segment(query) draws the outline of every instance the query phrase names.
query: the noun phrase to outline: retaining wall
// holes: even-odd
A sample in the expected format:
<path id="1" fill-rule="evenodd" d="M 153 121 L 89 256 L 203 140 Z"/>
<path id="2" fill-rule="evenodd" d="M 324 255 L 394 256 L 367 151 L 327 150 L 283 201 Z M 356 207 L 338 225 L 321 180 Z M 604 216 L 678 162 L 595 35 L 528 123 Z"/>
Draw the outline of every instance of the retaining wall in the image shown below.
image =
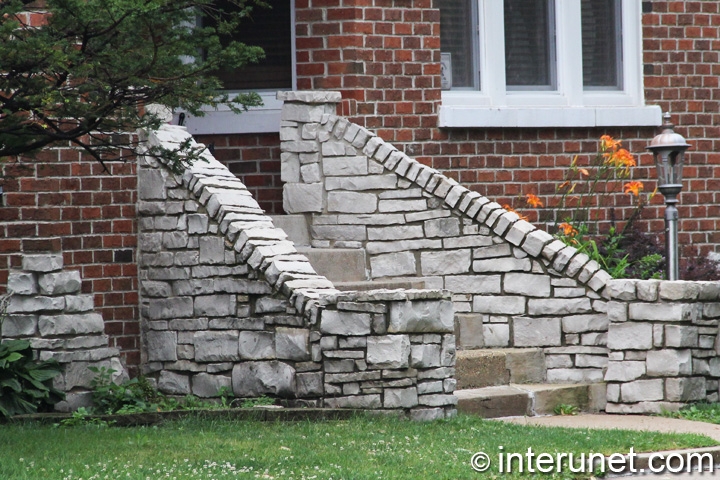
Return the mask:
<path id="1" fill-rule="evenodd" d="M 109 337 L 104 332 L 103 316 L 94 310 L 93 294 L 80 294 L 82 280 L 79 270 L 63 270 L 63 256 L 59 254 L 22 255 L 22 269 L 9 271 L 7 289 L 11 295 L 7 305 L 6 316 L 0 319 L 0 339 L 27 339 L 40 360 L 54 359 L 60 363 L 63 373 L 54 379 L 54 387 L 66 393 L 66 400 L 56 405 L 56 410 L 69 411 L 91 404 L 91 383 L 95 375 L 88 367 L 107 367 L 116 371 L 111 377 L 118 382 L 128 377 L 120 358 L 119 348 L 109 347 Z"/>
<path id="2" fill-rule="evenodd" d="M 438 418 L 455 413 L 454 379 L 455 345 L 452 304 L 449 294 L 440 290 L 339 292 L 327 279 L 316 274 L 309 263 L 263 213 L 243 183 L 208 153 L 205 162 L 198 162 L 181 176 L 171 174 L 160 161 L 150 157 L 141 158 L 139 169 L 139 248 L 144 372 L 157 378 L 159 390 L 176 396 L 191 393 L 203 397 L 215 397 L 223 386 L 239 397 L 269 395 L 285 398 L 290 405 L 345 407 L 402 410 L 414 418 Z M 164 126 L 148 138 L 151 144 L 173 145 L 191 137 L 183 127 Z"/>
<path id="3" fill-rule="evenodd" d="M 685 403 L 695 401 L 718 401 L 718 381 L 720 377 L 720 339 L 717 334 L 720 323 L 720 282 L 704 282 L 613 280 L 607 286 L 609 327 L 608 337 L 609 363 L 605 378 L 607 385 L 607 411 L 614 413 L 660 413 L 663 409 L 675 410 Z"/>

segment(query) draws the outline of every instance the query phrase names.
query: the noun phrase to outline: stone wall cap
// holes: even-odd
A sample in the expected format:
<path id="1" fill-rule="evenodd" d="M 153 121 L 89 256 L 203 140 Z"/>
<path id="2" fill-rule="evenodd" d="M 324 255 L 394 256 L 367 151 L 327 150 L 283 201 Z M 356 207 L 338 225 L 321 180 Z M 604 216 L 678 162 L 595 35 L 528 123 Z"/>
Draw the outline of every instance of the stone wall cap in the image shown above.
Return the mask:
<path id="1" fill-rule="evenodd" d="M 341 101 L 342 99 L 341 93 L 336 91 L 279 91 L 276 96 L 277 100 L 292 102 L 315 103 L 336 103 Z"/>

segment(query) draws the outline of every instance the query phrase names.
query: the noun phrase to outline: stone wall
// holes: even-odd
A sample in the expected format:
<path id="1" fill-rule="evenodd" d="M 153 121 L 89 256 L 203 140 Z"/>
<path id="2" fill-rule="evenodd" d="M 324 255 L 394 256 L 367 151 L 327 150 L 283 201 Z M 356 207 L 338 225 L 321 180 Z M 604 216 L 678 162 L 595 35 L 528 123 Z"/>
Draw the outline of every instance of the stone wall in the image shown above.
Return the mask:
<path id="1" fill-rule="evenodd" d="M 613 280 L 607 286 L 609 327 L 608 337 L 609 361 L 605 379 L 607 383 L 607 411 L 615 413 L 660 413 L 661 409 L 674 410 L 687 402 L 704 400 L 718 402 L 718 381 L 720 377 L 720 339 L 717 334 L 720 323 L 720 284 L 716 282 Z"/>
<path id="2" fill-rule="evenodd" d="M 147 156 L 139 162 L 139 249 L 144 373 L 157 377 L 159 390 L 169 394 L 214 397 L 222 387 L 230 388 L 237 397 L 268 395 L 285 398 L 288 404 L 299 405 L 404 410 L 415 418 L 439 418 L 455 412 L 453 309 L 449 294 L 438 290 L 404 291 L 338 292 L 329 280 L 315 273 L 306 257 L 299 255 L 282 230 L 276 229 L 240 180 L 208 153 L 205 162 L 198 162 L 182 175 L 172 175 L 159 160 Z M 190 137 L 183 127 L 167 126 L 149 136 L 149 144 L 177 144 Z"/>
<path id="3" fill-rule="evenodd" d="M 0 318 L 0 339 L 27 339 L 40 360 L 56 359 L 63 369 L 63 373 L 54 380 L 55 387 L 66 393 L 66 400 L 56 406 L 57 410 L 68 411 L 91 404 L 90 385 L 95 375 L 88 367 L 105 367 L 114 369 L 113 379 L 120 381 L 128 376 L 119 358 L 119 349 L 108 346 L 108 336 L 104 332 L 104 324 L 102 315 L 94 311 L 93 295 L 80 293 L 82 278 L 78 270 L 63 270 L 63 258 L 61 254 L 37 254 L 22 256 L 22 270 L 9 270 L 7 289 L 12 294 L 9 299 L 5 319 Z"/>
<path id="4" fill-rule="evenodd" d="M 333 114 L 340 95 L 335 92 L 287 92 L 278 95 L 286 103 L 282 114 L 281 151 L 285 212 L 304 215 L 308 218 L 313 247 L 365 248 L 368 260 L 367 268 L 372 279 L 421 277 L 429 287 L 452 291 L 460 346 L 464 348 L 493 347 L 543 347 L 547 353 L 548 382 L 601 381 L 607 361 L 607 320 L 602 292 L 609 277 L 594 261 L 486 198 L 405 155 L 369 131 Z"/>

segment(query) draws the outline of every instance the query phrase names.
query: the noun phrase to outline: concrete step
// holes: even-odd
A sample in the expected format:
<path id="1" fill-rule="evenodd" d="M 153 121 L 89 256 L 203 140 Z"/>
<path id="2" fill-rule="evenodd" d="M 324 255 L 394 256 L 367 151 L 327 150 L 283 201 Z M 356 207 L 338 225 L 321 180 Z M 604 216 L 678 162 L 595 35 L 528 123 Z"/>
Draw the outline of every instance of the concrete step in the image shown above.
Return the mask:
<path id="1" fill-rule="evenodd" d="M 288 235 L 288 239 L 292 241 L 297 246 L 311 246 L 311 238 L 306 217 L 301 214 L 292 214 L 290 215 L 270 215 L 271 218 L 275 227 L 280 228 Z"/>
<path id="2" fill-rule="evenodd" d="M 508 348 L 500 349 L 458 350 L 456 358 L 456 376 L 458 389 L 470 389 L 511 384 L 520 384 L 541 383 L 545 382 L 546 374 L 545 356 L 541 348 Z"/>
<path id="3" fill-rule="evenodd" d="M 342 291 L 364 291 L 380 289 L 422 289 L 426 288 L 425 281 L 421 278 L 415 279 L 387 279 L 367 281 L 345 282 L 340 282 L 334 283 L 335 288 Z"/>
<path id="4" fill-rule="evenodd" d="M 495 418 L 511 416 L 532 416 L 553 414 L 555 408 L 559 405 L 568 405 L 577 407 L 578 411 L 589 412 L 597 412 L 603 410 L 605 406 L 605 384 L 530 384 L 520 385 L 516 384 L 470 389 L 455 390 L 455 394 L 458 398 L 458 412 L 476 415 L 486 418 Z"/>
<path id="5" fill-rule="evenodd" d="M 345 282 L 363 282 L 367 279 L 365 249 L 323 248 L 296 247 L 298 252 L 306 256 L 317 273 L 324 276 L 336 285 Z"/>

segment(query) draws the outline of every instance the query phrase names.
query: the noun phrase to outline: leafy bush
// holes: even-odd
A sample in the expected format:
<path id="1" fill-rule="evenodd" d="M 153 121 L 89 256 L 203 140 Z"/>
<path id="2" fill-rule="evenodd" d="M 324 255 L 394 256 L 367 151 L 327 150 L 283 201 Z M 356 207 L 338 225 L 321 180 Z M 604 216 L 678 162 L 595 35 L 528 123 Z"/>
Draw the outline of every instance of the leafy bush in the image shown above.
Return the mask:
<path id="1" fill-rule="evenodd" d="M 58 363 L 54 360 L 40 361 L 33 360 L 33 353 L 29 342 L 25 340 L 8 340 L 0 343 L 0 415 L 8 417 L 13 415 L 35 413 L 39 411 L 49 411 L 58 402 L 64 399 L 64 394 L 52 386 L 52 379 L 62 372 Z"/>

